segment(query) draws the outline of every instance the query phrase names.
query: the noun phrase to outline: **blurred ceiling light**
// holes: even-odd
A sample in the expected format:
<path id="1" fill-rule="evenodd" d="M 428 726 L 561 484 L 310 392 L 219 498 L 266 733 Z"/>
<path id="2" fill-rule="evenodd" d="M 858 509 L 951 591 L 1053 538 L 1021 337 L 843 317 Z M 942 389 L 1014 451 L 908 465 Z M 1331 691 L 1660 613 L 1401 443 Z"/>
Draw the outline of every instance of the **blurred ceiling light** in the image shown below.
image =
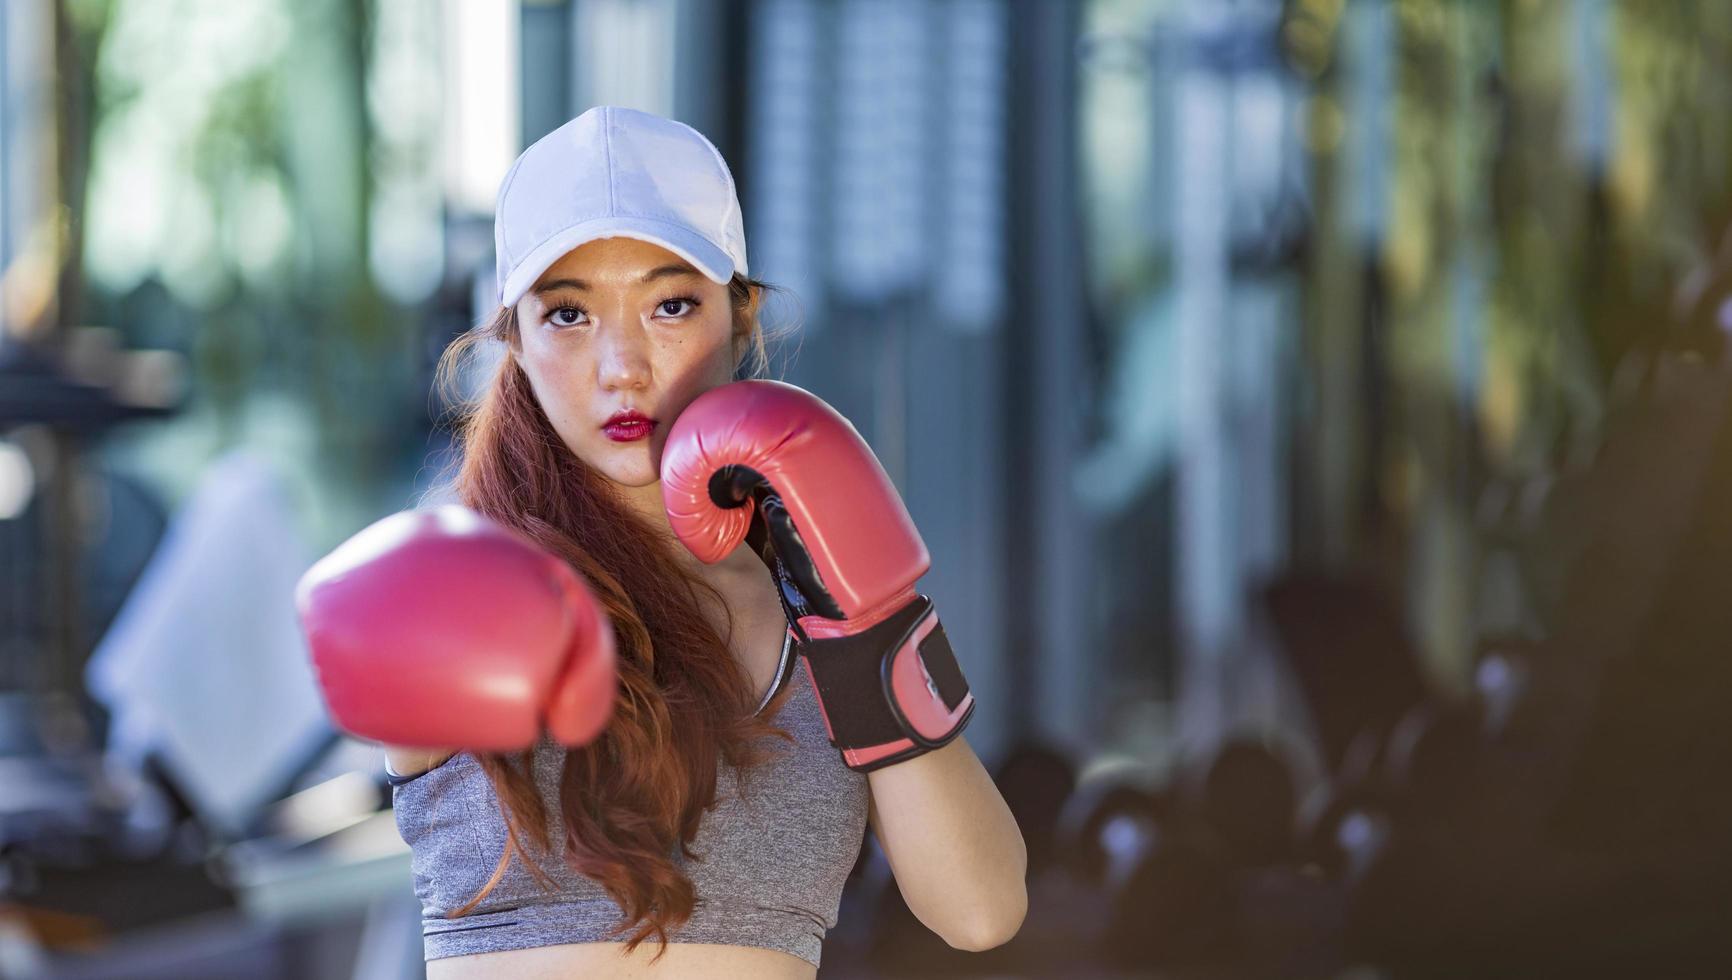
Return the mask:
<path id="1" fill-rule="evenodd" d="M 454 210 L 491 215 L 499 183 L 520 149 L 520 54 L 519 41 L 520 5 L 516 2 L 497 3 L 480 0 L 443 0 L 444 97 L 446 126 L 442 135 L 446 196 Z M 562 66 L 546 66 L 545 70 L 560 71 Z"/>
<path id="2" fill-rule="evenodd" d="M 34 494 L 35 474 L 28 457 L 22 448 L 11 442 L 0 439 L 0 520 L 9 520 L 17 517 L 24 511 Z"/>

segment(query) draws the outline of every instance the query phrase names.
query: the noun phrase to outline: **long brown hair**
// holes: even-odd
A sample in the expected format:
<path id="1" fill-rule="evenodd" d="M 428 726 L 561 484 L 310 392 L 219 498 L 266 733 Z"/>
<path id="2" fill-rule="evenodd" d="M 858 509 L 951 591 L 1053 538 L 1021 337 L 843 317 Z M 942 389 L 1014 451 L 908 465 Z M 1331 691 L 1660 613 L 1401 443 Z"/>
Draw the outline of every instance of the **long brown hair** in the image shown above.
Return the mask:
<path id="1" fill-rule="evenodd" d="M 503 355 L 479 399 L 463 407 L 457 422 L 463 458 L 452 487 L 461 503 L 527 535 L 579 571 L 603 606 L 616 632 L 619 692 L 610 726 L 594 743 L 565 752 L 557 805 L 565 823 L 561 858 L 574 870 L 599 882 L 620 906 L 624 918 L 611 934 L 630 933 L 627 952 L 654 934 L 666 950 L 667 932 L 688 920 L 695 906 L 695 888 L 672 860 L 676 845 L 687 858 L 704 812 L 715 802 L 718 757 L 737 769 L 742 785 L 750 769 L 770 757 L 764 736 L 792 737 L 767 722 L 789 693 L 786 686 L 760 715 L 754 715 L 752 682 L 704 613 L 703 600 L 722 607 L 732 630 L 733 618 L 718 591 L 674 559 L 677 542 L 624 505 L 609 480 L 574 456 L 552 428 L 515 356 L 519 331 L 515 307 L 502 307 L 489 321 L 454 340 L 442 354 L 437 377 L 449 391 L 465 360 L 486 341 L 502 342 Z M 515 852 L 545 889 L 551 881 L 521 839 L 526 837 L 540 856 L 551 852 L 546 804 L 533 777 L 533 749 L 511 754 L 475 753 L 499 800 L 508 839 L 492 877 L 474 898 L 447 917 L 467 914 L 498 884 Z M 743 346 L 735 376 L 761 376 L 769 365 L 759 311 L 769 284 L 736 275 L 729 285 L 736 349 Z"/>

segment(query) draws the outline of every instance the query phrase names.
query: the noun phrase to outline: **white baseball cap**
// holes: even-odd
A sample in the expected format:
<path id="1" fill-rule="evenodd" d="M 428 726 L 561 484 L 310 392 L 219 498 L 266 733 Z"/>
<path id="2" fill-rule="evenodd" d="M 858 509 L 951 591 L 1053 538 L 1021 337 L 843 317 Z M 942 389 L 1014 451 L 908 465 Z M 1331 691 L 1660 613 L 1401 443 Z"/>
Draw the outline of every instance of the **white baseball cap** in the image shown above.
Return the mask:
<path id="1" fill-rule="evenodd" d="M 541 138 L 521 153 L 500 184 L 495 217 L 496 279 L 500 306 L 514 305 L 543 273 L 568 251 L 593 239 L 628 236 L 659 245 L 684 258 L 711 280 L 725 284 L 736 274 L 747 274 L 743 220 L 731 172 L 714 144 L 689 125 L 646 112 L 617 106 L 595 106 Z"/>

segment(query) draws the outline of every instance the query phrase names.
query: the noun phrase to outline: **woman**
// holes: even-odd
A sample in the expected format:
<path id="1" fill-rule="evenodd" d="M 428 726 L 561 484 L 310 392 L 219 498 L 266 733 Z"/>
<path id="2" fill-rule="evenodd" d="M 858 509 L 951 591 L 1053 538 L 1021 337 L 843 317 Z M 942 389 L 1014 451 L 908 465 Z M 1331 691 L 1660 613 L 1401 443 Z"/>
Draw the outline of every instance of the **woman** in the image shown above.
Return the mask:
<path id="1" fill-rule="evenodd" d="M 678 419 L 686 452 L 733 431 L 736 373 L 760 373 L 766 360 L 758 310 L 767 285 L 746 276 L 744 239 L 732 179 L 717 150 L 691 127 L 630 109 L 595 107 L 526 149 L 502 183 L 496 216 L 500 310 L 486 326 L 454 343 L 442 366 L 448 370 L 484 339 L 505 346 L 491 384 L 465 421 L 457 499 L 511 536 L 427 516 L 314 567 L 301 604 L 327 698 L 343 727 L 386 740 L 399 827 L 413 852 L 430 978 L 595 976 L 811 977 L 867 824 L 877 836 L 912 912 L 954 947 L 981 950 L 1009 940 L 1026 912 L 1024 844 L 1006 805 L 960 732 L 968 713 L 958 703 L 931 740 L 914 735 L 881 752 L 848 735 L 856 715 L 918 720 L 920 694 L 858 698 L 795 662 L 839 664 L 894 624 L 880 610 L 829 621 L 811 610 L 816 568 L 839 582 L 836 563 L 872 559 L 827 553 L 810 516 L 834 501 L 862 499 L 831 472 L 797 474 L 771 461 L 744 512 L 758 515 L 751 543 L 733 537 L 702 560 L 684 545 L 698 532 L 670 520 L 663 456 Z M 502 686 L 539 700 L 504 731 L 495 726 L 476 690 L 476 649 L 504 646 L 535 662 Z M 390 572 L 406 600 L 367 595 L 364 613 L 319 597 L 357 589 L 354 568 L 391 551 L 404 559 Z M 436 656 L 467 660 L 442 692 L 403 694 L 444 642 Z M 773 426 L 778 414 L 829 411 L 796 389 L 778 387 L 792 401 L 746 413 Z M 866 452 L 845 424 L 826 437 L 825 458 Z M 789 495 L 812 551 L 788 522 L 766 528 L 762 516 L 782 513 L 775 490 Z M 920 643 L 921 676 L 943 716 L 932 677 L 946 678 L 930 642 Z M 478 750 L 476 744 L 523 745 L 524 717 L 549 724 L 528 752 Z M 356 722 L 356 698 L 393 716 L 385 727 Z M 890 606 L 914 610 L 911 580 L 889 584 Z M 868 656 L 885 659 L 917 648 L 906 634 Z M 420 630 L 419 647 L 393 661 L 403 629 Z M 432 731 L 466 733 L 447 748 L 427 749 Z M 365 617 L 370 639 L 333 652 Z M 429 577 L 449 571 L 469 584 L 453 590 Z M 906 515 L 892 492 L 870 506 Z M 395 617 L 390 653 L 376 618 Z M 574 568 L 585 588 L 563 582 Z"/>

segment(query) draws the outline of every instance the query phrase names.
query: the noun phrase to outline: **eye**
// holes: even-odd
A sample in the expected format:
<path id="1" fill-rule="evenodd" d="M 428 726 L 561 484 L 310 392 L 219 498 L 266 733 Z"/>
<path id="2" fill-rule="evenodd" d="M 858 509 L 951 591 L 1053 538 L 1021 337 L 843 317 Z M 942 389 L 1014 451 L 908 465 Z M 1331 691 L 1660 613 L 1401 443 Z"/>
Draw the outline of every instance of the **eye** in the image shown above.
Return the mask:
<path id="1" fill-rule="evenodd" d="M 670 316 L 677 317 L 687 315 L 700 305 L 698 300 L 693 297 L 672 297 L 659 302 L 657 309 Z M 669 312 L 669 308 L 684 303 L 691 308 L 683 313 Z"/>
<path id="2" fill-rule="evenodd" d="M 562 305 L 548 310 L 547 320 L 555 326 L 571 326 L 576 324 L 576 317 L 585 316 L 584 311 L 577 307 L 568 305 Z M 573 319 L 561 319 L 562 315 L 570 314 Z"/>

